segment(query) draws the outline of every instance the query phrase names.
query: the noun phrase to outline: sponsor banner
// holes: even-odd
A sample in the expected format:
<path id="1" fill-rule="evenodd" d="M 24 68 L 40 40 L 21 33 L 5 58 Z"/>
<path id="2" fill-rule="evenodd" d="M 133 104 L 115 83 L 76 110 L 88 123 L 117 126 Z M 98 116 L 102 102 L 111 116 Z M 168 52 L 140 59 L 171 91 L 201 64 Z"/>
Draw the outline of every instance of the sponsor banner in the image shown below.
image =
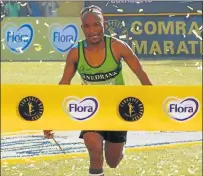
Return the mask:
<path id="1" fill-rule="evenodd" d="M 105 30 L 106 34 L 112 35 L 128 43 L 134 52 L 141 58 L 153 59 L 162 58 L 162 59 L 170 57 L 174 58 L 195 59 L 200 59 L 203 52 L 201 24 L 202 26 L 202 17 L 198 16 L 191 16 L 189 19 L 183 16 L 175 17 L 169 17 L 106 17 L 107 24 Z M 30 18 L 29 23 L 27 23 L 27 18 L 14 18 L 11 23 L 8 17 L 2 21 L 1 40 L 1 60 L 8 61 L 64 61 L 68 52 L 78 40 L 83 39 L 84 35 L 80 27 L 80 18 L 75 18 L 66 19 L 64 18 L 47 18 L 46 20 L 43 18 Z"/>
<path id="2" fill-rule="evenodd" d="M 169 13 L 193 13 L 201 11 L 202 3 L 201 1 L 174 1 L 163 1 L 143 0 L 111 0 L 109 1 L 85 1 L 85 6 L 94 5 L 99 6 L 105 14 L 129 14 L 142 13 L 146 14 Z"/>
<path id="3" fill-rule="evenodd" d="M 157 59 L 158 58 L 166 58 L 170 57 L 175 58 L 194 59 L 192 58 L 200 59 L 203 53 L 202 36 L 202 16 L 192 16 L 188 18 L 184 16 L 176 16 L 172 17 L 166 16 L 158 16 L 136 17 L 112 16 L 110 17 L 105 17 L 107 22 L 106 29 L 106 33 L 114 36 L 127 42 L 135 53 L 141 58 Z"/>
<path id="4" fill-rule="evenodd" d="M 202 90 L 201 86 L 188 87 L 144 86 L 101 86 L 86 86 L 38 85 L 2 85 L 2 97 L 1 101 L 2 117 L 2 132 L 8 132 L 28 130 L 41 130 L 46 129 L 74 131 L 77 130 L 105 130 L 120 131 L 125 130 L 132 131 L 136 130 L 147 131 L 201 131 L 202 127 Z M 101 90 L 106 93 L 103 94 Z"/>
<path id="5" fill-rule="evenodd" d="M 53 60 L 65 60 L 66 55 L 73 46 L 79 40 L 83 38 L 83 34 L 81 30 L 80 23 L 80 18 L 73 17 L 71 18 L 26 18 L 20 17 L 22 18 L 11 18 L 5 18 L 1 23 L 2 28 L 1 31 L 1 60 L 8 61 L 23 61 L 48 60 L 52 61 Z"/>
<path id="6" fill-rule="evenodd" d="M 176 16 L 172 17 L 166 16 L 131 17 L 123 17 L 119 16 L 117 17 L 105 17 L 107 22 L 105 33 L 116 37 L 127 42 L 135 53 L 142 59 L 162 59 L 170 57 L 174 58 L 195 59 L 200 59 L 203 52 L 202 39 L 202 16 L 192 16 L 188 18 L 184 16 Z M 6 61 L 65 61 L 66 56 L 69 51 L 78 40 L 85 38 L 80 26 L 81 24 L 80 18 L 25 18 L 12 18 L 12 23 L 9 18 L 5 18 L 2 22 L 1 39 L 1 60 Z"/>

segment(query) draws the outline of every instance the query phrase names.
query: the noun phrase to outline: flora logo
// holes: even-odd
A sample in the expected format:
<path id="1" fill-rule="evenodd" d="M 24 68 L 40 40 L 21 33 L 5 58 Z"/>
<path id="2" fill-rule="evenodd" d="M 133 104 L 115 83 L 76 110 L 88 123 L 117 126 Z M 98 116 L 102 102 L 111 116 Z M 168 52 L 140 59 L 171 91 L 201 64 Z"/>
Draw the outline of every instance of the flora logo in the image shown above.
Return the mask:
<path id="1" fill-rule="evenodd" d="M 79 121 L 86 120 L 92 117 L 97 113 L 99 105 L 98 100 L 94 97 L 85 97 L 82 99 L 81 99 L 77 97 L 68 97 L 64 100 L 63 105 L 63 109 L 66 114 L 70 117 L 76 120 L 81 120 Z"/>
<path id="2" fill-rule="evenodd" d="M 19 54 L 19 53 L 23 53 L 26 49 L 28 49 L 31 44 L 33 40 L 34 33 L 33 28 L 31 25 L 32 24 L 24 24 L 20 26 L 18 26 L 14 23 L 6 23 L 3 28 L 4 38 L 4 42 L 7 48 L 13 52 Z"/>
<path id="3" fill-rule="evenodd" d="M 49 38 L 51 43 L 56 50 L 63 53 L 67 52 L 74 46 L 78 39 L 78 31 L 77 27 L 73 24 L 69 24 L 64 26 L 62 26 L 59 24 L 54 23 L 54 24 L 51 25 L 49 29 Z"/>
<path id="4" fill-rule="evenodd" d="M 197 99 L 192 97 L 188 97 L 183 99 L 182 100 L 175 97 L 168 97 L 164 102 L 163 107 L 164 111 L 167 115 L 173 119 L 177 120 L 178 121 L 185 121 L 190 119 L 196 115 L 199 109 L 199 103 Z"/>

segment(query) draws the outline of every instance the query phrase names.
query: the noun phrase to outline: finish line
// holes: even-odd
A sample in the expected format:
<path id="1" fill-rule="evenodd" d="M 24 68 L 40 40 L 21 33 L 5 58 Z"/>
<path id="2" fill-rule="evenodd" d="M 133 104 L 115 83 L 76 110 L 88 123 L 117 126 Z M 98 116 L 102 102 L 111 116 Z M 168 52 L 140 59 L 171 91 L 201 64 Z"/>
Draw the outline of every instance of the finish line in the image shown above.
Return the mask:
<path id="1" fill-rule="evenodd" d="M 64 158 L 85 157 L 87 156 L 87 152 L 82 139 L 78 139 L 79 132 L 55 132 L 55 138 L 60 145 L 67 154 L 63 154 L 53 140 L 44 138 L 42 133 L 34 134 L 24 134 L 8 136 L 1 136 L 1 163 L 12 164 L 18 164 L 23 163 L 34 162 L 44 160 L 60 159 Z M 129 132 L 128 136 L 128 140 L 126 146 L 126 152 L 132 152 L 148 150 L 159 150 L 174 147 L 201 144 L 202 140 L 202 136 L 201 132 L 139 132 Z"/>

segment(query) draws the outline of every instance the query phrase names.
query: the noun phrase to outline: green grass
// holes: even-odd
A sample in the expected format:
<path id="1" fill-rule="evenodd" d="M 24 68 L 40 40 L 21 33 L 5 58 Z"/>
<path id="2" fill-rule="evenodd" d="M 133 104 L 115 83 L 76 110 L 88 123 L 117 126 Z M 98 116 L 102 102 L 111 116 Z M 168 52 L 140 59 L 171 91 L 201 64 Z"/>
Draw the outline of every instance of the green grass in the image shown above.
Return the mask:
<path id="1" fill-rule="evenodd" d="M 60 81 L 65 63 L 63 62 L 22 62 L 18 63 L 12 62 L 3 62 L 1 67 L 2 71 L 2 80 L 1 78 L 2 83 L 13 84 L 56 84 Z M 144 68 L 148 74 L 154 85 L 202 85 L 202 71 L 198 69 L 198 65 L 201 65 L 203 63 L 200 61 L 172 61 L 143 61 L 141 62 Z M 125 63 L 123 71 L 125 80 L 127 85 L 140 85 L 140 83 L 136 76 L 135 76 Z M 80 78 L 77 73 L 72 82 L 74 84 L 80 84 Z"/>
<path id="2" fill-rule="evenodd" d="M 105 174 L 108 176 L 164 176 L 198 176 L 202 175 L 202 145 L 197 145 L 195 146 L 185 147 L 155 151 L 148 151 L 129 153 L 128 152 L 125 158 L 120 164 L 118 169 L 114 170 L 105 165 Z M 57 84 L 61 78 L 65 64 L 62 62 L 30 62 L 26 63 L 3 62 L 1 68 L 2 78 L 1 80 L 3 84 Z M 154 85 L 202 85 L 202 71 L 197 69 L 197 66 L 203 63 L 200 61 L 143 61 L 141 62 L 148 74 Z M 2 176 L 78 176 L 83 176 L 88 175 L 88 171 L 89 163 L 88 158 L 75 158 L 68 160 L 48 161 L 44 161 L 28 164 L 8 166 L 4 165 L 2 167 Z M 139 81 L 126 65 L 124 63 L 124 69 L 123 71 L 125 80 L 127 85 L 140 85 Z M 78 73 L 71 82 L 74 84 L 80 84 L 80 79 Z"/>
<path id="3" fill-rule="evenodd" d="M 202 145 L 193 145 L 195 146 L 175 148 L 151 151 L 133 152 L 127 153 L 125 157 L 122 161 L 117 169 L 110 169 L 105 163 L 105 175 L 108 176 L 202 176 Z M 10 176 L 14 175 L 19 176 L 84 176 L 88 175 L 89 162 L 87 157 L 82 158 L 73 158 L 69 160 L 42 161 L 30 164 L 17 165 L 6 167 L 6 165 L 2 165 L 2 176 Z"/>

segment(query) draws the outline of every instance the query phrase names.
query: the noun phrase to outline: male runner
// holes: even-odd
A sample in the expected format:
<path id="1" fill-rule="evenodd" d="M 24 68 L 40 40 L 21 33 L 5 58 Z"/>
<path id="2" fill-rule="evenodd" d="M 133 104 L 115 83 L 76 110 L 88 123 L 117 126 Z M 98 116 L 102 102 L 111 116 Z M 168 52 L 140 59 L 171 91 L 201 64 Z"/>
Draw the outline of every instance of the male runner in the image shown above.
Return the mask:
<path id="1" fill-rule="evenodd" d="M 96 6 L 91 6 L 82 10 L 81 14 L 82 26 L 81 26 L 84 33 L 86 39 L 82 41 L 78 42 L 78 48 L 72 48 L 68 54 L 65 67 L 63 76 L 59 84 L 70 84 L 72 79 L 77 71 L 81 76 L 82 80 L 82 84 L 95 84 L 99 85 L 103 84 L 108 85 L 108 84 L 115 85 L 124 85 L 122 71 L 121 58 L 125 61 L 138 78 L 143 85 L 152 85 L 147 75 L 140 64 L 137 57 L 126 43 L 118 39 L 105 35 L 104 34 L 104 28 L 105 24 L 101 9 Z M 90 162 L 89 172 L 90 176 L 104 176 L 103 167 L 103 140 L 105 140 L 105 156 L 107 164 L 112 168 L 116 168 L 123 157 L 123 152 L 124 146 L 126 142 L 127 132 L 125 131 L 82 131 L 79 138 L 83 138 L 88 151 L 89 152 Z M 52 138 L 53 136 L 50 130 L 44 130 L 44 134 L 46 138 Z M 111 72 L 115 74 L 107 74 Z"/>

